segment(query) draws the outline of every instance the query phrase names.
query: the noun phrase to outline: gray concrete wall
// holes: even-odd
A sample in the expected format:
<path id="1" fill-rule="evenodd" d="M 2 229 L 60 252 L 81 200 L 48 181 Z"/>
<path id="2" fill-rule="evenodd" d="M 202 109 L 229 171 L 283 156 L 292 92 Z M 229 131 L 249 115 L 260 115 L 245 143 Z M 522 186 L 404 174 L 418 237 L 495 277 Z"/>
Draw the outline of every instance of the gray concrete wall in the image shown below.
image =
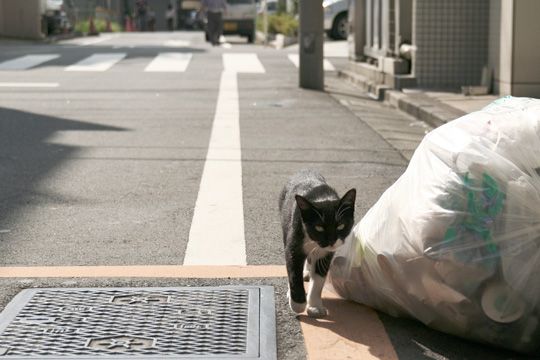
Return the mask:
<path id="1" fill-rule="evenodd" d="M 499 51 L 499 68 L 495 77 L 497 84 L 496 88 L 498 93 L 502 95 L 508 95 L 512 94 L 512 78 L 514 35 L 514 0 L 501 0 L 500 29 L 500 42 L 498 47 Z"/>
<path id="2" fill-rule="evenodd" d="M 500 93 L 500 67 L 501 45 L 501 0 L 490 0 L 489 27 L 489 39 L 488 62 L 488 66 L 492 74 L 493 93 Z"/>
<path id="3" fill-rule="evenodd" d="M 38 39 L 43 38 L 41 21 L 42 9 L 42 4 L 41 0 L 0 0 L 0 36 L 18 38 Z"/>
<path id="4" fill-rule="evenodd" d="M 540 13 L 540 0 L 490 0 L 489 66 L 493 71 L 493 89 L 495 94 L 519 96 L 540 97 L 540 48 L 535 46 L 538 42 L 537 38 L 540 33 L 540 22 L 536 19 Z"/>
<path id="5" fill-rule="evenodd" d="M 414 16 L 413 29 L 413 42 L 416 47 L 414 58 L 414 72 L 419 87 L 441 89 L 456 90 L 465 85 L 480 85 L 482 72 L 482 68 L 488 64 L 489 0 L 453 0 L 449 1 L 415 0 L 413 7 Z"/>
<path id="6" fill-rule="evenodd" d="M 411 44 L 412 42 L 412 18 L 413 0 L 399 0 L 399 30 L 400 38 L 398 41 L 398 46 L 404 42 Z"/>
<path id="7" fill-rule="evenodd" d="M 540 14 L 540 1 L 536 0 L 514 0 L 514 6 L 513 41 L 511 93 L 514 96 L 523 96 L 536 97 L 540 98 L 540 50 L 538 37 L 540 34 L 540 21 L 537 19 Z"/>
<path id="8" fill-rule="evenodd" d="M 349 34 L 348 38 L 349 52 L 349 59 L 356 61 L 362 61 L 364 58 L 364 47 L 366 42 L 365 36 L 366 28 L 365 9 L 365 0 L 352 0 L 349 4 L 348 18 L 349 22 Z"/>

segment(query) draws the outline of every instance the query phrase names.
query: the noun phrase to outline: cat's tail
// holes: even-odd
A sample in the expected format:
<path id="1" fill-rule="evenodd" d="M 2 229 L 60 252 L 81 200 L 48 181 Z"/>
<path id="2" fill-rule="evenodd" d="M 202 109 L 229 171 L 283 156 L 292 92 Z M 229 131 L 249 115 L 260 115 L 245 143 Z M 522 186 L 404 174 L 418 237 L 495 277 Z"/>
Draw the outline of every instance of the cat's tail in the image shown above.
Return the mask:
<path id="1" fill-rule="evenodd" d="M 286 198 L 287 191 L 287 187 L 285 186 L 282 190 L 279 197 L 279 211 L 281 212 L 283 208 L 284 203 Z"/>

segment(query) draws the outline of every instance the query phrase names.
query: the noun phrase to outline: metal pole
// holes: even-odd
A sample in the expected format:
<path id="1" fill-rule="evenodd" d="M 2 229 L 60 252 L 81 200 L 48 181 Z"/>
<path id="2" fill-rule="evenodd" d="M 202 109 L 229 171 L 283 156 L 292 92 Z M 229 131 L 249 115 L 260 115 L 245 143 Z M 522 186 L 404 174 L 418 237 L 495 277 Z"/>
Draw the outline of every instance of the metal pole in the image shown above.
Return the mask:
<path id="1" fill-rule="evenodd" d="M 323 53 L 324 32 L 323 29 L 323 13 L 322 0 L 300 0 L 300 13 L 299 56 L 299 84 L 302 88 L 318 90 L 324 90 Z"/>
<path id="2" fill-rule="evenodd" d="M 268 23 L 267 4 L 267 0 L 262 0 L 263 4 L 263 22 L 264 42 L 263 41 L 264 46 L 267 46 L 268 44 Z"/>

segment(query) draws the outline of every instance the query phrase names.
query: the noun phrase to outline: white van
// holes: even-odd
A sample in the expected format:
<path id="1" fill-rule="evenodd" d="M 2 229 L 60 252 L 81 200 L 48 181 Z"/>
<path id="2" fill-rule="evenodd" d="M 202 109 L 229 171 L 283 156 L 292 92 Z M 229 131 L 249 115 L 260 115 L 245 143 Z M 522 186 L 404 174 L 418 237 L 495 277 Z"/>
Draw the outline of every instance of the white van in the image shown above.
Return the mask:
<path id="1" fill-rule="evenodd" d="M 257 13 L 257 9 L 255 0 L 227 0 L 227 9 L 223 16 L 223 31 L 224 35 L 233 34 L 239 35 L 247 37 L 248 43 L 253 43 L 255 36 L 255 24 Z"/>

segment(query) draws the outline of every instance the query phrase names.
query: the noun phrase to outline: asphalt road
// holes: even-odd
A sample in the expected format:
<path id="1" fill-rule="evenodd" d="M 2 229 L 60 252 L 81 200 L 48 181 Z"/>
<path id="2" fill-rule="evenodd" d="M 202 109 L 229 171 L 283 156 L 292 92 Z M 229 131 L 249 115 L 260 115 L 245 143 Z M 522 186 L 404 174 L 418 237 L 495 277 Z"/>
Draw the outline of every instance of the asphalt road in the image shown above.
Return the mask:
<path id="1" fill-rule="evenodd" d="M 223 65 L 223 53 L 256 53 L 265 73 L 237 73 L 245 254 L 247 265 L 284 265 L 276 197 L 289 176 L 297 170 L 308 167 L 319 169 L 340 194 L 352 187 L 357 187 L 357 219 L 361 218 L 387 187 L 399 177 L 407 163 L 403 156 L 381 136 L 327 93 L 302 90 L 297 87 L 297 69 L 288 57 L 289 52 L 233 41 L 224 47 L 213 48 L 204 43 L 202 33 L 125 34 L 103 38 L 90 45 L 78 39 L 57 44 L 0 42 L 0 63 L 25 55 L 58 54 L 56 58 L 29 69 L 0 71 L 0 83 L 47 83 L 51 88 L 0 86 L 0 266 L 21 266 L 182 265 L 187 246 L 211 136 Z M 230 279 L 128 279 L 111 277 L 106 279 L 88 278 L 0 279 L 0 307 L 4 306 L 20 289 L 29 287 L 158 286 L 245 284 L 265 284 L 275 286 L 278 324 L 278 355 L 280 359 L 301 359 L 307 356 L 299 323 L 286 306 L 286 283 L 284 278 Z M 395 319 L 379 314 L 399 359 L 511 359 L 518 355 L 463 341 L 428 329 L 414 321 Z M 181 72 L 145 72 L 145 68 L 160 52 L 192 54 L 186 70 Z M 123 59 L 105 71 L 94 72 L 64 71 L 67 67 L 97 53 L 126 55 Z M 368 111 L 402 116 L 358 92 L 358 97 L 370 103 Z M 329 57 L 334 66 L 343 66 L 345 59 Z"/>

